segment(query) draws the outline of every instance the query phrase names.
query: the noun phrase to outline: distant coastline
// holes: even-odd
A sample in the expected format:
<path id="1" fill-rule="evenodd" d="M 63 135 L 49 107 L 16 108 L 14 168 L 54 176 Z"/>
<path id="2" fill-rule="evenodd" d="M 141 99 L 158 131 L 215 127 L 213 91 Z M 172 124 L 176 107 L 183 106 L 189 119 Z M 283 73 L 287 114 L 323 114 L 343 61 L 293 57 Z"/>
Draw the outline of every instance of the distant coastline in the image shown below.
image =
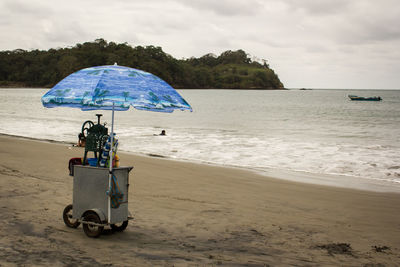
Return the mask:
<path id="1" fill-rule="evenodd" d="M 227 50 L 218 56 L 210 53 L 198 58 L 193 57 L 186 59 L 176 59 L 163 51 L 161 47 L 149 46 L 140 46 L 132 47 L 126 43 L 120 44 L 108 42 L 103 39 L 98 39 L 93 42 L 86 42 L 82 44 L 77 44 L 73 47 L 52 49 L 45 51 L 36 50 L 28 51 L 20 49 L 9 51 L 0 51 L 0 61 L 2 65 L 0 73 L 0 87 L 14 88 L 19 87 L 33 87 L 48 88 L 52 87 L 63 78 L 74 72 L 84 68 L 101 65 L 113 65 L 114 63 L 146 71 L 158 76 L 175 88 L 180 89 L 235 89 L 268 90 L 284 89 L 284 85 L 274 71 L 264 59 L 260 62 L 252 60 L 246 52 L 240 49 L 236 51 Z"/>

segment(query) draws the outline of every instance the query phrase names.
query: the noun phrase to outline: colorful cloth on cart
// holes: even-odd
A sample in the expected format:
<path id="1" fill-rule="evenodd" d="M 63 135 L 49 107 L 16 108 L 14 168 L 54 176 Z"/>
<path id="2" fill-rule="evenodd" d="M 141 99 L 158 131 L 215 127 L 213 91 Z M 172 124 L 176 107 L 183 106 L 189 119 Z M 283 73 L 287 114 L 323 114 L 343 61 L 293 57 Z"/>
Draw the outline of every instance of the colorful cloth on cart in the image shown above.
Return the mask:
<path id="1" fill-rule="evenodd" d="M 120 204 L 122 204 L 124 195 L 120 190 L 116 177 L 113 175 L 112 174 L 111 183 L 111 187 L 109 191 L 107 193 L 110 197 L 111 203 L 111 207 L 115 209 L 118 208 L 119 208 Z"/>

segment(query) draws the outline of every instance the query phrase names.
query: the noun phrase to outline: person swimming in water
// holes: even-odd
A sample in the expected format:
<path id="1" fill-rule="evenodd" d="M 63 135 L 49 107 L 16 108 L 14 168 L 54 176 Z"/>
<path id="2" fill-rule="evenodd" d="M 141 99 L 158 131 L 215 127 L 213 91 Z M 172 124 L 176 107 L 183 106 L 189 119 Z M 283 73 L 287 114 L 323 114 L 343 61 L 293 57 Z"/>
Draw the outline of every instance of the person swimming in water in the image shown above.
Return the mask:
<path id="1" fill-rule="evenodd" d="M 166 136 L 166 131 L 164 130 L 162 130 L 160 134 L 152 134 L 155 136 Z"/>

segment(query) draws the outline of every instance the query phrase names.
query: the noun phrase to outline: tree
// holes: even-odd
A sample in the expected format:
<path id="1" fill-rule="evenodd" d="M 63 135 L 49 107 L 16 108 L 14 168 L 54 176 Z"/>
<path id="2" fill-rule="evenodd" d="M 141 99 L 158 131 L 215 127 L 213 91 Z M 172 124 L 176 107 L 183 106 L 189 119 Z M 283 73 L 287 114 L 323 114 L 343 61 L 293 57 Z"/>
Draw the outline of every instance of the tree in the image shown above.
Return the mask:
<path id="1" fill-rule="evenodd" d="M 64 56 L 63 54 L 57 64 L 57 68 L 59 73 L 62 77 L 65 77 L 74 72 L 78 70 L 78 62 L 76 57 L 72 55 L 66 54 Z"/>
<path id="2" fill-rule="evenodd" d="M 80 69 L 100 65 L 111 65 L 116 62 L 121 65 L 139 69 L 155 74 L 176 88 L 238 88 L 242 89 L 251 88 L 283 88 L 283 85 L 273 70 L 269 68 L 266 60 L 262 60 L 263 64 L 251 60 L 248 54 L 240 49 L 235 51 L 229 50 L 217 55 L 209 53 L 199 58 L 193 57 L 179 60 L 164 52 L 160 46 L 140 46 L 132 47 L 126 43 L 113 43 L 100 38 L 92 42 L 79 43 L 72 47 L 56 49 L 50 49 L 46 51 L 33 50 L 29 51 L 18 49 L 11 51 L 0 51 L 0 85 L 8 85 L 48 87 L 53 86 L 64 77 Z"/>

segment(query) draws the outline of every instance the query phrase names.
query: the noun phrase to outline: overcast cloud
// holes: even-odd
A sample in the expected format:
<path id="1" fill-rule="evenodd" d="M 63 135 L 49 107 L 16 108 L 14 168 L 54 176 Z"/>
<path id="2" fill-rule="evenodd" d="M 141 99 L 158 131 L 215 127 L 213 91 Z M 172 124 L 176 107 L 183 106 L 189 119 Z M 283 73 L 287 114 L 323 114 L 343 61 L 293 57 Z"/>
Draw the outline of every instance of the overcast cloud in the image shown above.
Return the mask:
<path id="1" fill-rule="evenodd" d="M 119 43 L 126 42 L 132 46 L 143 45 L 153 45 L 162 47 L 164 51 L 177 58 L 198 57 L 208 53 L 219 54 L 224 51 L 242 49 L 255 58 L 267 60 L 287 88 L 359 88 L 400 89 L 400 2 L 396 0 L 300 0 L 148 0 L 144 1 L 130 0 L 71 0 L 67 1 L 51 0 L 0 0 L 0 50 L 13 50 L 19 48 L 29 50 L 65 47 L 101 38 Z"/>

